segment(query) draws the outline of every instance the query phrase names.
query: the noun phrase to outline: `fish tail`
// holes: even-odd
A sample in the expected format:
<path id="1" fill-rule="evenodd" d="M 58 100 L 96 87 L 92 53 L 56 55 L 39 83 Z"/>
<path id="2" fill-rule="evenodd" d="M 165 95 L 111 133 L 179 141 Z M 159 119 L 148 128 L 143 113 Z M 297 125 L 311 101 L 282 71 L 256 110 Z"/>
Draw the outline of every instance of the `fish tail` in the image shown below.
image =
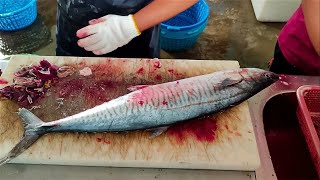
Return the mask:
<path id="1" fill-rule="evenodd" d="M 43 126 L 45 123 L 42 121 L 30 111 L 24 108 L 20 108 L 18 114 L 22 120 L 22 121 L 24 125 L 24 134 L 22 138 L 16 146 L 4 157 L 0 159 L 0 166 L 8 162 L 24 152 L 27 149 L 35 142 L 46 132 L 44 127 Z"/>

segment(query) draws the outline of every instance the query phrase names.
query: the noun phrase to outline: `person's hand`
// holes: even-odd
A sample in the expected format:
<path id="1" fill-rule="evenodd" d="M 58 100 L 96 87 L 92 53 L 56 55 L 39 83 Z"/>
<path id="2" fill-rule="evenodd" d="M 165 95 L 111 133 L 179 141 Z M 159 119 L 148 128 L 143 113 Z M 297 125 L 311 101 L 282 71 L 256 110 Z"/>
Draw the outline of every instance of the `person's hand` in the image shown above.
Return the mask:
<path id="1" fill-rule="evenodd" d="M 89 25 L 77 31 L 77 37 L 81 39 L 78 41 L 78 45 L 88 51 L 92 51 L 94 54 L 99 55 L 105 54 L 113 51 L 120 47 L 121 47 L 127 44 L 134 38 L 140 35 L 141 33 L 138 28 L 132 15 L 126 16 L 108 15 L 103 17 L 89 21 Z"/>

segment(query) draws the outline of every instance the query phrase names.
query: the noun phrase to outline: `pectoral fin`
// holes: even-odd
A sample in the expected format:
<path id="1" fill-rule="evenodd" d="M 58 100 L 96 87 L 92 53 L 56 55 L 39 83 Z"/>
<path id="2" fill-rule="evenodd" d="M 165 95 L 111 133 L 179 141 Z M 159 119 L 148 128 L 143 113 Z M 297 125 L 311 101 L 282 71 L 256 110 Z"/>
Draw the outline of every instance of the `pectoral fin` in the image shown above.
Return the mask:
<path id="1" fill-rule="evenodd" d="M 219 84 L 224 87 L 230 86 L 240 83 L 243 79 L 244 78 L 234 79 L 227 78 L 225 79 L 221 82 Z"/>
<path id="2" fill-rule="evenodd" d="M 168 131 L 166 130 L 170 127 L 169 126 L 166 126 L 157 128 L 147 130 L 152 132 L 152 133 L 149 138 L 152 139 L 158 136 L 159 136 L 166 131 Z"/>

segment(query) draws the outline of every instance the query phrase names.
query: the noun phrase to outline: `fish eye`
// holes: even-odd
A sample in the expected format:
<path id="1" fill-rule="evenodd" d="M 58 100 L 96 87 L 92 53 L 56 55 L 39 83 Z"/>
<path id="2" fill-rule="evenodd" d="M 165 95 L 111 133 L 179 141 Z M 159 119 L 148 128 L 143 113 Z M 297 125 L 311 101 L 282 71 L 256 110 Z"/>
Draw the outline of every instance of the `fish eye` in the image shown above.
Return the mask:
<path id="1" fill-rule="evenodd" d="M 271 75 L 267 74 L 265 74 L 266 79 L 267 78 L 271 78 Z"/>

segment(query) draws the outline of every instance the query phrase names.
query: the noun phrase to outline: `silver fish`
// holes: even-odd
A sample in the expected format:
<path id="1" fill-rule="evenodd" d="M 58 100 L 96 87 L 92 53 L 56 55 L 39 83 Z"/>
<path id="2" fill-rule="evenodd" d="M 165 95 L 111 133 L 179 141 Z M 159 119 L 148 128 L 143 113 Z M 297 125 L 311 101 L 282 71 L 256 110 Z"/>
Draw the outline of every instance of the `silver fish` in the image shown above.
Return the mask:
<path id="1" fill-rule="evenodd" d="M 21 118 L 24 124 L 24 135 L 20 142 L 10 151 L 6 157 L 0 159 L 0 164 L 3 164 L 18 156 L 35 142 L 44 134 L 54 132 L 115 132 L 154 129 L 153 137 L 158 136 L 167 129 L 167 127 L 175 123 L 192 119 L 201 116 L 218 112 L 225 109 L 232 107 L 246 100 L 260 91 L 264 89 L 279 79 L 279 76 L 271 72 L 254 68 L 242 68 L 244 69 L 220 71 L 213 73 L 155 85 L 145 85 L 129 87 L 132 92 L 82 112 L 56 121 L 48 122 L 43 122 L 27 109 L 20 108 L 18 114 Z"/>

